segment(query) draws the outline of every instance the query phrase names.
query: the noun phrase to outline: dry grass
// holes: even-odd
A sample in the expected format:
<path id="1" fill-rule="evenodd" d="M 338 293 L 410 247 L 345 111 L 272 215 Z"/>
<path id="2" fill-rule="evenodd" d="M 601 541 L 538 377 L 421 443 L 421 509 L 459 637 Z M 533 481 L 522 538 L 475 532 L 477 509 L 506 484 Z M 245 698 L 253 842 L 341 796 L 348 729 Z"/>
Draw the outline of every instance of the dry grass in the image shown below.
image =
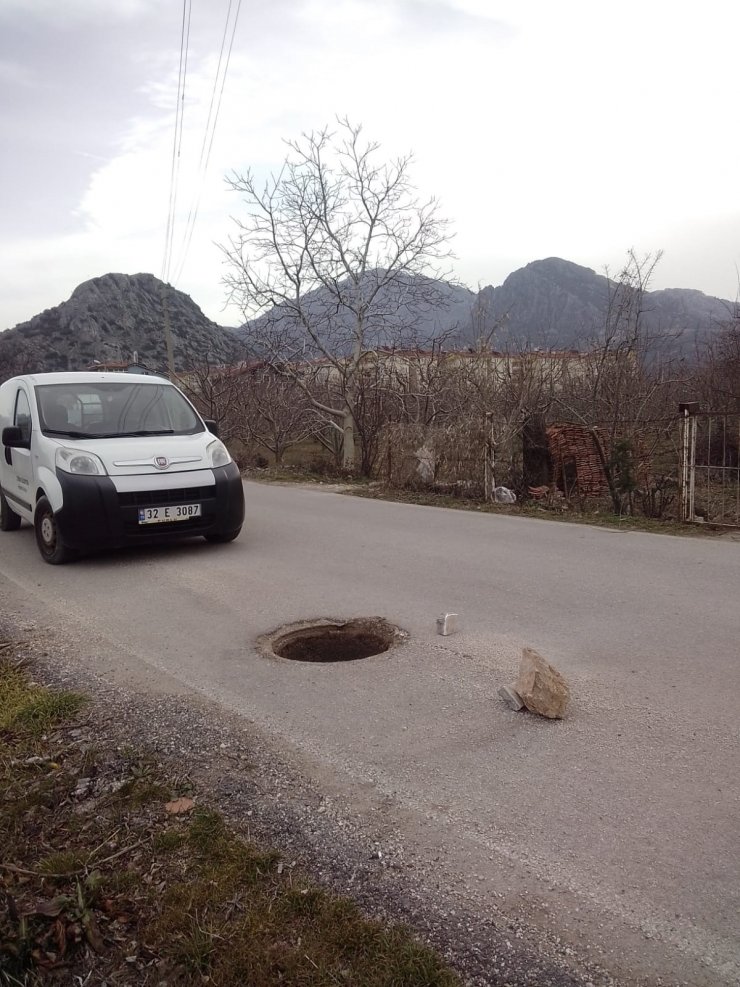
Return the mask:
<path id="1" fill-rule="evenodd" d="M 162 765 L 134 750 L 122 750 L 73 720 L 84 700 L 73 694 L 49 691 L 31 682 L 24 669 L 0 661 L 0 847 L 0 985 L 97 984 L 135 985 L 212 983 L 224 987 L 251 987 L 352 985 L 356 987 L 453 987 L 460 982 L 439 958 L 402 928 L 367 920 L 352 902 L 333 896 L 281 861 L 279 853 L 244 841 L 230 831 L 219 814 L 199 803 L 187 778 L 169 776 Z M 167 810 L 167 799 L 189 797 L 177 814 Z"/>
<path id="2" fill-rule="evenodd" d="M 244 477 L 258 482 L 277 483 L 294 483 L 298 484 L 309 483 L 332 485 L 338 484 L 351 486 L 364 487 L 368 485 L 369 481 L 353 472 L 337 470 L 327 463 L 324 468 L 319 469 L 317 464 L 313 466 L 303 465 L 284 465 L 277 467 L 273 466 L 264 468 L 247 468 L 241 472 Z"/>
<path id="3" fill-rule="evenodd" d="M 635 531 L 691 537 L 714 537 L 728 534 L 728 528 L 711 524 L 685 524 L 674 519 L 659 520 L 638 515 L 620 517 L 605 510 L 589 510 L 567 509 L 563 506 L 549 508 L 530 502 L 507 505 L 488 503 L 476 499 L 424 490 L 397 489 L 350 474 L 317 473 L 310 468 L 288 467 L 246 470 L 244 474 L 247 479 L 269 483 L 309 483 L 331 485 L 341 484 L 345 489 L 339 491 L 348 495 L 386 501 L 519 517 L 527 517 L 550 521 L 560 521 L 608 528 L 612 530 Z"/>
<path id="4" fill-rule="evenodd" d="M 20 664 L 0 660 L 0 731 L 17 730 L 33 736 L 39 736 L 56 723 L 77 713 L 84 703 L 83 697 L 67 692 L 51 692 L 31 682 Z"/>
<path id="5" fill-rule="evenodd" d="M 343 491 L 347 495 L 373 499 L 498 515 L 533 518 L 546 521 L 559 521 L 608 528 L 612 530 L 635 531 L 691 537 L 702 536 L 716 536 L 725 533 L 722 529 L 707 525 L 692 525 L 673 520 L 660 520 L 638 516 L 618 516 L 610 513 L 559 509 L 550 509 L 528 502 L 511 505 L 498 504 L 426 491 L 397 490 L 374 484 L 368 484 Z"/>

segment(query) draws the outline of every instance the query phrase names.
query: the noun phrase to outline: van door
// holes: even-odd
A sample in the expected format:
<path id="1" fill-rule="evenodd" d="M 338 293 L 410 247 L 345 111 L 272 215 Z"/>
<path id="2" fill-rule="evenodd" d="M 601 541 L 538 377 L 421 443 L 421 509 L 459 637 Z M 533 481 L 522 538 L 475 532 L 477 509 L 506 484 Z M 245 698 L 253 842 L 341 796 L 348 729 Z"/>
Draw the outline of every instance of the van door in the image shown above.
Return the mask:
<path id="1" fill-rule="evenodd" d="M 4 451 L 6 463 L 11 468 L 5 473 L 9 481 L 4 488 L 4 493 L 10 506 L 18 513 L 33 514 L 33 475 L 32 454 L 30 449 L 15 448 L 11 449 L 6 447 Z M 13 424 L 21 429 L 23 437 L 30 442 L 32 437 L 32 424 L 30 404 L 26 390 L 22 386 L 18 389 L 14 406 Z"/>

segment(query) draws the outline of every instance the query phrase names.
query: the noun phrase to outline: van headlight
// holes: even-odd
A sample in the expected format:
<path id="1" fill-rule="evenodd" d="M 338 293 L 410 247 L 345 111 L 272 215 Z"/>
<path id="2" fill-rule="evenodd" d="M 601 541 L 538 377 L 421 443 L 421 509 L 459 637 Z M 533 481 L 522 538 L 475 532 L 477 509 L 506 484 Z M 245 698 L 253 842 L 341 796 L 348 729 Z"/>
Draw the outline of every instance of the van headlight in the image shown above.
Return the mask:
<path id="1" fill-rule="evenodd" d="M 102 476 L 106 475 L 106 470 L 100 458 L 92 453 L 75 449 L 61 447 L 57 449 L 55 460 L 57 468 L 65 472 L 78 475 L 87 475 Z"/>
<path id="2" fill-rule="evenodd" d="M 220 440 L 216 439 L 208 444 L 206 451 L 211 466 L 215 468 L 227 465 L 231 462 L 231 457 L 225 446 Z"/>

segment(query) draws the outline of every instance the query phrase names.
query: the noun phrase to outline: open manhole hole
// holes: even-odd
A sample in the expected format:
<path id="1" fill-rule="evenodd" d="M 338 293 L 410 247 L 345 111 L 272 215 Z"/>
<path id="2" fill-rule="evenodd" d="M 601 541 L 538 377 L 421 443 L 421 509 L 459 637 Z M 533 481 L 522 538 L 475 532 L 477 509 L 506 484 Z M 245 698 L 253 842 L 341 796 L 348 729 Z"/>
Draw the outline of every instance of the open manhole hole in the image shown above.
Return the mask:
<path id="1" fill-rule="evenodd" d="M 327 618 L 288 625 L 258 639 L 257 646 L 262 653 L 295 661 L 324 663 L 353 661 L 384 653 L 406 639 L 407 634 L 379 616 L 341 621 Z"/>

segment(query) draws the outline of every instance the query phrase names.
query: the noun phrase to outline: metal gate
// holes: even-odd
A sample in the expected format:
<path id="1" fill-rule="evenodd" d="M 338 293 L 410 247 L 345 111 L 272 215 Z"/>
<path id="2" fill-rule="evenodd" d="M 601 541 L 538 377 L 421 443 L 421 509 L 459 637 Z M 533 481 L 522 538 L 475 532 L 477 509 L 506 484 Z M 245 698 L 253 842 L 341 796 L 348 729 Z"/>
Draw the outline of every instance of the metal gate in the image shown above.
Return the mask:
<path id="1" fill-rule="evenodd" d="M 683 520 L 691 522 L 707 522 L 721 525 L 740 526 L 740 413 L 699 413 L 693 404 L 682 405 L 682 459 L 681 514 Z"/>

